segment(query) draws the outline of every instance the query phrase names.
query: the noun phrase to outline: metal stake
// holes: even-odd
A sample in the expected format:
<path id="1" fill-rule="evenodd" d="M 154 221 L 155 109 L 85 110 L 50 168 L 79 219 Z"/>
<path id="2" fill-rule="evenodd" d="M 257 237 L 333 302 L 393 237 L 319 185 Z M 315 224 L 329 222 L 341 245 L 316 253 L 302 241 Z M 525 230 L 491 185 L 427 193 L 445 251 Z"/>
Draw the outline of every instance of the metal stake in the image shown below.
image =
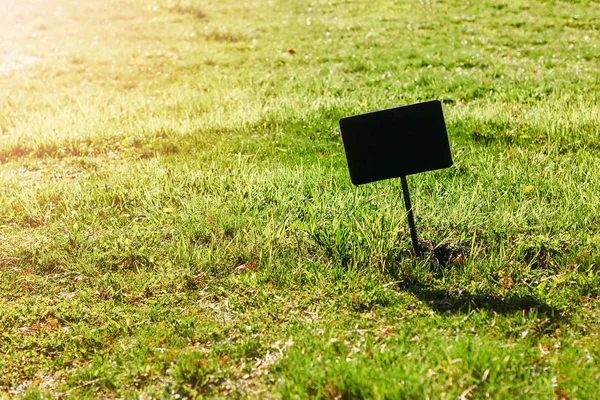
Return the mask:
<path id="1" fill-rule="evenodd" d="M 413 247 L 416 257 L 421 257 L 420 247 L 419 246 L 415 223 L 411 204 L 408 185 L 406 177 L 404 175 L 400 177 L 402 186 L 403 196 L 404 201 L 407 212 L 407 216 L 410 229 L 411 238 Z"/>

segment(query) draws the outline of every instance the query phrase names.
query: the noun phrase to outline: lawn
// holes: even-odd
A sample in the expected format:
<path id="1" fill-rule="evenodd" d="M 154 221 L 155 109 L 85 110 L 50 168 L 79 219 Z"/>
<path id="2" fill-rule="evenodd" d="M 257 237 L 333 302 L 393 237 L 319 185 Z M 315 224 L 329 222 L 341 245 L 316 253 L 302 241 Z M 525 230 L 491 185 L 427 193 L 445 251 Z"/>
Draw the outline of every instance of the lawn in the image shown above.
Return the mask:
<path id="1" fill-rule="evenodd" d="M 186 397 L 380 399 L 529 398 L 596 399 L 600 386 L 600 7 L 599 1 L 505 0 L 468 1 L 452 0 L 260 0 L 244 2 L 231 0 L 0 0 L 0 398 L 182 398 Z M 350 183 L 338 122 L 342 117 L 434 99 L 442 100 L 454 166 L 408 177 L 424 258 L 414 258 L 398 179 L 356 187 Z"/>

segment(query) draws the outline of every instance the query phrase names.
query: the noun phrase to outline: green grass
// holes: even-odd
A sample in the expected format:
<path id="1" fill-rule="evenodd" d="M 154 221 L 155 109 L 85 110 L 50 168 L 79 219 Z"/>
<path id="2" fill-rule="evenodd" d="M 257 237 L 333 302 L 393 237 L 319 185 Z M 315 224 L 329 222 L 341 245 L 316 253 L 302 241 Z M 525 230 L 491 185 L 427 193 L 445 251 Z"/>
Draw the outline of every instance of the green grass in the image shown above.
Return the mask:
<path id="1" fill-rule="evenodd" d="M 596 1 L 282 1 L 89 0 L 85 2 L 0 0 L 0 393 L 0 397 L 34 398 L 173 397 L 304 398 L 595 398 L 600 388 L 600 301 L 600 173 L 600 4 Z M 424 261 L 413 258 L 397 179 L 354 188 L 350 183 L 338 127 L 340 117 L 432 99 L 442 100 L 455 166 L 408 178 L 420 236 L 429 253 Z"/>

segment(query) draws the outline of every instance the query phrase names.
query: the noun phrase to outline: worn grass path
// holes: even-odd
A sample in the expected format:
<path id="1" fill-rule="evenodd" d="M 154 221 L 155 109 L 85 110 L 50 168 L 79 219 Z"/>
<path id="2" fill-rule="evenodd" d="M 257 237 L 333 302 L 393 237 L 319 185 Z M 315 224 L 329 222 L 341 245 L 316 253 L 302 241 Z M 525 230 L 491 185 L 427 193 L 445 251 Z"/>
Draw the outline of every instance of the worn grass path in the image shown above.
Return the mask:
<path id="1" fill-rule="evenodd" d="M 163 398 L 188 397 L 289 398 L 596 398 L 599 390 L 600 178 L 600 3 L 596 1 L 306 1 L 61 0 L 0 0 L 0 398 Z M 442 100 L 455 164 L 452 168 L 410 177 L 413 205 L 428 258 L 417 262 L 412 256 L 399 183 L 393 180 L 355 188 L 350 184 L 337 123 L 340 117 L 437 98 Z"/>

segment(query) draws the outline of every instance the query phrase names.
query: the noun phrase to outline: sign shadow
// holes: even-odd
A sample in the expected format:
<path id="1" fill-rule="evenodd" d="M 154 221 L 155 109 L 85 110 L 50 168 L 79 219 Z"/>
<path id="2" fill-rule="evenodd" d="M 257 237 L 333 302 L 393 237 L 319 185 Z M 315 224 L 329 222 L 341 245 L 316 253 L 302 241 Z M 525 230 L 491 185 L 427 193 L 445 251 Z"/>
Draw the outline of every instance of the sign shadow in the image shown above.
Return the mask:
<path id="1" fill-rule="evenodd" d="M 445 315 L 466 315 L 470 313 L 485 310 L 503 315 L 521 312 L 527 314 L 536 313 L 540 319 L 547 319 L 550 324 L 568 321 L 568 315 L 562 310 L 545 303 L 532 295 L 526 294 L 508 294 L 504 296 L 488 294 L 474 294 L 467 290 L 438 288 L 434 290 L 427 284 L 421 282 L 417 279 L 411 279 L 397 284 L 395 288 L 400 291 L 407 291 L 412 293 L 435 312 Z"/>

